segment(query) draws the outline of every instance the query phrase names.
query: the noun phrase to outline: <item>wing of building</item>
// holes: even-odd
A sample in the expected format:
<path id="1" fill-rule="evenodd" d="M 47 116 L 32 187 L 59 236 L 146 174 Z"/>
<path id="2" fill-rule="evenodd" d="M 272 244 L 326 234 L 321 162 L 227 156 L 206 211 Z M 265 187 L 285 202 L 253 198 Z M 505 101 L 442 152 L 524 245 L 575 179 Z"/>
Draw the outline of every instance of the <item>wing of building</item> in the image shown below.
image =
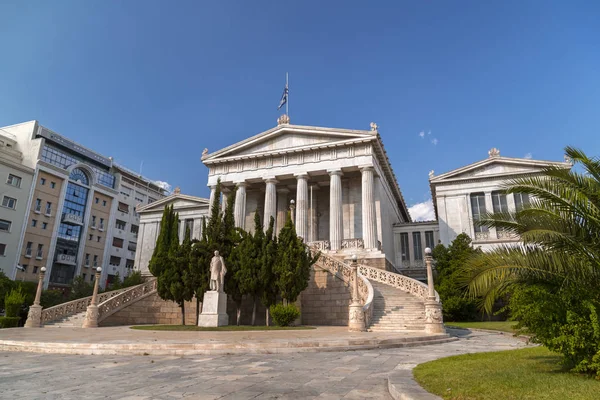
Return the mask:
<path id="1" fill-rule="evenodd" d="M 356 253 L 364 262 L 380 268 L 394 269 L 394 248 L 392 228 L 394 223 L 411 221 L 408 211 L 376 126 L 371 124 L 371 130 L 354 130 L 293 125 L 283 116 L 276 127 L 212 153 L 203 153 L 202 161 L 209 168 L 208 185 L 212 188 L 211 196 L 219 179 L 222 185 L 225 199 L 230 191 L 237 187 L 235 202 L 235 219 L 237 226 L 252 231 L 254 212 L 259 213 L 265 226 L 274 218 L 278 232 L 283 226 L 290 209 L 298 234 L 307 242 L 323 250 L 346 258 Z"/>

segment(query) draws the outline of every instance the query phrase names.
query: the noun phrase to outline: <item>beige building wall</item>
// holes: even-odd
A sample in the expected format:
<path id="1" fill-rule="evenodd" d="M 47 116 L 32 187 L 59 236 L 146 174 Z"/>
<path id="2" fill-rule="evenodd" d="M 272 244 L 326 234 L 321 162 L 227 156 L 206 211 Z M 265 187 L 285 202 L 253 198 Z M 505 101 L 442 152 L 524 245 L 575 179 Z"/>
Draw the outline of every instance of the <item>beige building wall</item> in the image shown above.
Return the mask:
<path id="1" fill-rule="evenodd" d="M 54 230 L 56 224 L 60 223 L 61 212 L 58 208 L 60 197 L 64 183 L 64 178 L 49 173 L 43 170 L 39 170 L 32 197 L 28 218 L 26 222 L 25 233 L 21 251 L 19 264 L 24 267 L 26 266 L 26 272 L 17 271 L 16 280 L 36 281 L 39 268 L 48 264 L 48 256 L 52 241 L 52 237 Z M 42 257 L 37 257 L 38 245 L 42 245 Z M 51 206 L 50 215 L 46 214 L 46 210 L 49 202 Z M 27 254 L 28 243 L 31 243 L 31 255 Z M 36 209 L 39 199 L 40 209 Z M 34 226 L 34 219 L 36 222 Z"/>
<path id="2" fill-rule="evenodd" d="M 84 248 L 82 260 L 78 260 L 79 270 L 79 274 L 88 282 L 93 282 L 95 274 L 94 268 L 99 267 L 105 268 L 108 264 L 108 260 L 104 260 L 105 249 L 109 228 L 109 221 L 112 204 L 114 200 L 113 198 L 97 191 L 92 191 L 89 196 L 91 196 L 91 207 L 88 213 L 88 222 L 87 229 L 81 240 L 84 245 Z"/>

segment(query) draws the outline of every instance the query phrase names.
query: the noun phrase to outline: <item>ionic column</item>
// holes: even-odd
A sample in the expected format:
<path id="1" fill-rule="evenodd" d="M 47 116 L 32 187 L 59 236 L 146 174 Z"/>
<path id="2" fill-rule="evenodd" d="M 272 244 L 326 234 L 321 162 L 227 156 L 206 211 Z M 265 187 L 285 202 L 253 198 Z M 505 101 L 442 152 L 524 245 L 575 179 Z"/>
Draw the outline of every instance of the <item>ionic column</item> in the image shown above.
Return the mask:
<path id="1" fill-rule="evenodd" d="M 493 212 L 493 206 L 492 193 L 491 191 L 483 193 L 485 194 L 485 212 Z M 495 239 L 497 238 L 497 234 L 496 229 L 495 227 L 489 227 L 488 229 L 489 235 L 489 239 Z"/>
<path id="2" fill-rule="evenodd" d="M 311 185 L 309 191 L 309 211 L 309 225 L 308 242 L 313 242 L 318 240 L 318 211 L 317 195 L 319 187 L 318 185 Z"/>
<path id="3" fill-rule="evenodd" d="M 371 165 L 361 168 L 362 180 L 362 235 L 365 249 L 377 249 L 376 217 L 374 195 L 374 169 Z"/>
<path id="4" fill-rule="evenodd" d="M 287 217 L 289 203 L 288 202 L 288 198 L 289 190 L 286 188 L 277 189 L 277 213 L 275 234 L 278 235 L 280 231 L 285 225 Z"/>
<path id="5" fill-rule="evenodd" d="M 277 195 L 276 188 L 277 181 L 274 177 L 265 179 L 266 185 L 265 200 L 264 213 L 263 224 L 263 228 L 265 231 L 268 229 L 270 220 L 271 217 L 276 218 L 277 202 Z"/>
<path id="6" fill-rule="evenodd" d="M 306 243 L 308 236 L 308 186 L 307 182 L 308 176 L 307 174 L 296 174 L 297 181 L 296 206 L 296 229 L 297 235 L 303 238 Z"/>
<path id="7" fill-rule="evenodd" d="M 342 170 L 329 170 L 330 178 L 330 240 L 331 250 L 340 250 L 343 236 L 343 221 L 342 198 L 342 186 L 341 182 Z"/>
<path id="8" fill-rule="evenodd" d="M 243 182 L 239 182 L 237 185 L 237 190 L 235 198 L 234 217 L 235 222 L 235 226 L 245 230 L 245 224 L 246 202 L 246 193 L 247 183 Z"/>
<path id="9" fill-rule="evenodd" d="M 209 217 L 211 214 L 212 208 L 216 191 L 216 185 L 212 185 L 210 186 L 211 192 L 210 190 L 209 205 Z"/>
<path id="10" fill-rule="evenodd" d="M 225 213 L 229 196 L 230 193 L 228 192 L 223 191 L 222 194 L 221 210 L 223 214 Z"/>

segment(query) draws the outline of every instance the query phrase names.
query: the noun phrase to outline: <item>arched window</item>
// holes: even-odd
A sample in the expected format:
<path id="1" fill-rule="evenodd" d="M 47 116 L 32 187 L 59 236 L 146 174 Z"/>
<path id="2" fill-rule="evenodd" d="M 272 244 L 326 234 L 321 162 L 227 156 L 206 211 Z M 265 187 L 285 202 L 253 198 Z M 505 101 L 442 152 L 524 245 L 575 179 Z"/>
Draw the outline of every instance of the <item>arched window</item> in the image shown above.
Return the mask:
<path id="1" fill-rule="evenodd" d="M 71 173 L 69 177 L 72 181 L 78 182 L 84 185 L 89 185 L 89 179 L 86 173 L 82 170 L 78 168 L 75 168 Z"/>

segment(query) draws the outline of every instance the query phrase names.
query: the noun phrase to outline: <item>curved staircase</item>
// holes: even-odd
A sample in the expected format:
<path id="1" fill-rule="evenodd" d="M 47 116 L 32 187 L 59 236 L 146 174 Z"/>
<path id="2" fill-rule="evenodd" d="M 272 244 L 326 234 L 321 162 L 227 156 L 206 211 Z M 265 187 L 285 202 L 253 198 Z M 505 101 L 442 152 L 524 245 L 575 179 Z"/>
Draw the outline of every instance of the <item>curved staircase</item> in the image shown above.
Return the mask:
<path id="1" fill-rule="evenodd" d="M 379 282 L 371 282 L 374 289 L 373 314 L 371 325 L 369 327 L 369 331 L 390 331 L 413 330 L 425 330 L 425 310 L 424 301 L 415 296 Z"/>

